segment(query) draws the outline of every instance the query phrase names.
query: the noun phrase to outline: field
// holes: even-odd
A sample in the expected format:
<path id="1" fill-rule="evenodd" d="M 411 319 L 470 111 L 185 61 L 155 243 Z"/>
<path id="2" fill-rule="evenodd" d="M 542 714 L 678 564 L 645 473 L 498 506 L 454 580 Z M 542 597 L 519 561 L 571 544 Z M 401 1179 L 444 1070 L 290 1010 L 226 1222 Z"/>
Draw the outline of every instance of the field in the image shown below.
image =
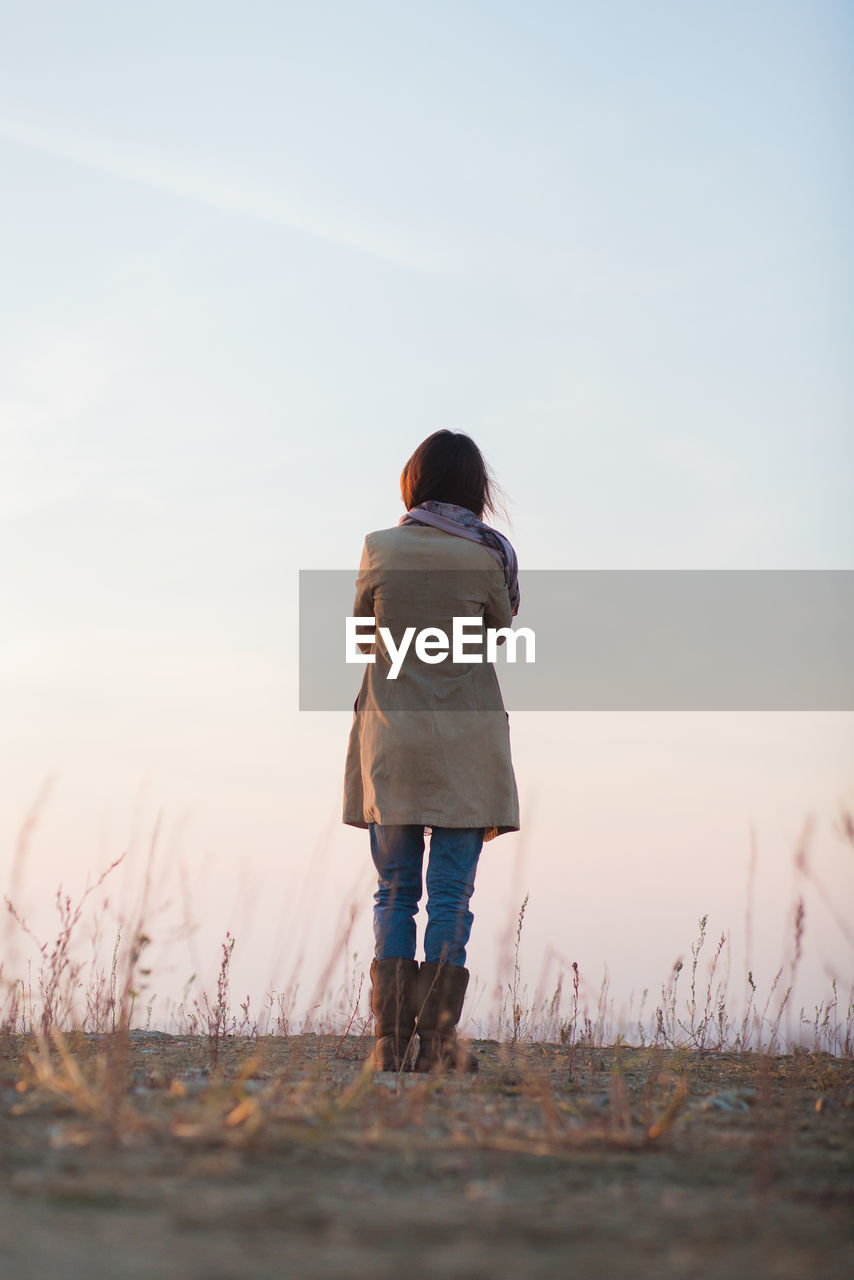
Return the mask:
<path id="1" fill-rule="evenodd" d="M 474 1042 L 481 1070 L 470 1078 L 373 1073 L 364 1061 L 370 1041 L 356 1036 L 183 1036 L 122 1030 L 105 1035 L 4 1036 L 0 1066 L 0 1267 L 5 1278 L 180 1277 L 390 1277 L 586 1276 L 844 1278 L 854 1275 L 854 1062 L 816 1051 L 781 1055 L 567 1044 Z"/>
<path id="2" fill-rule="evenodd" d="M 101 960 L 105 903 L 96 894 L 120 858 L 74 902 L 59 892 L 56 936 L 43 942 L 7 897 L 7 961 L 22 937 L 30 943 L 35 963 L 0 974 L 0 1272 L 4 1280 L 237 1280 L 294 1276 L 307 1280 L 412 1276 L 488 1280 L 495 1276 L 731 1280 L 848 1280 L 854 1273 L 854 995 L 842 996 L 834 979 L 826 1000 L 810 1014 L 790 1008 L 805 929 L 802 897 L 794 905 L 789 951 L 769 991 L 760 994 L 749 971 L 741 998 L 732 998 L 724 937 L 708 946 L 704 916 L 687 962 L 678 961 L 647 1010 L 636 1008 L 631 1031 L 610 1021 L 606 983 L 594 1001 L 575 964 L 550 997 L 529 998 L 519 961 L 526 902 L 521 905 L 493 1038 L 472 1041 L 480 1069 L 474 1076 L 374 1072 L 368 1063 L 372 1032 L 362 980 L 330 993 L 312 1024 L 294 1018 L 292 990 L 268 993 L 259 1019 L 247 998 L 234 1013 L 229 992 L 233 936 L 226 934 L 215 990 L 186 997 L 164 1030 L 150 1027 L 149 881 L 134 919 L 120 922 L 109 965 Z M 847 814 L 842 833 L 854 849 L 854 821 Z M 834 917 L 847 938 L 851 927 L 835 906 Z"/>

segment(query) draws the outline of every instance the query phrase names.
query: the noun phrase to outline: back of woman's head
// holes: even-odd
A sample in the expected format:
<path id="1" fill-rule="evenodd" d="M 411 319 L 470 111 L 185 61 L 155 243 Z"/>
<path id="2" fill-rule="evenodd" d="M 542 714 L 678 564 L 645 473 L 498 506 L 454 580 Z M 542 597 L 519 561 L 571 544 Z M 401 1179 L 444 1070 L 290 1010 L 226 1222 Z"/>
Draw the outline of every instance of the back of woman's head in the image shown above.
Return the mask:
<path id="1" fill-rule="evenodd" d="M 463 433 L 441 429 L 425 439 L 408 460 L 401 475 L 401 495 L 407 510 L 431 500 L 455 504 L 472 510 L 479 518 L 495 509 L 494 494 L 495 484 L 481 452 L 472 439 Z"/>

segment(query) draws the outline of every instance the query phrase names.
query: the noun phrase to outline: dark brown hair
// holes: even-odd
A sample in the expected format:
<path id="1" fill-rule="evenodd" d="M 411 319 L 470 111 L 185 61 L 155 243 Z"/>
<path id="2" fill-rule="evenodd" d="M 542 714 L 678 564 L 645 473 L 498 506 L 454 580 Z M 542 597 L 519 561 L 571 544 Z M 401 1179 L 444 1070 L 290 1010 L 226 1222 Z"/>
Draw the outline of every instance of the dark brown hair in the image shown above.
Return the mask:
<path id="1" fill-rule="evenodd" d="M 481 519 L 485 512 L 495 512 L 497 486 L 479 448 L 471 438 L 462 433 L 443 429 L 432 434 L 421 443 L 404 466 L 401 476 L 401 496 L 408 510 L 429 500 L 451 503 L 470 509 Z"/>

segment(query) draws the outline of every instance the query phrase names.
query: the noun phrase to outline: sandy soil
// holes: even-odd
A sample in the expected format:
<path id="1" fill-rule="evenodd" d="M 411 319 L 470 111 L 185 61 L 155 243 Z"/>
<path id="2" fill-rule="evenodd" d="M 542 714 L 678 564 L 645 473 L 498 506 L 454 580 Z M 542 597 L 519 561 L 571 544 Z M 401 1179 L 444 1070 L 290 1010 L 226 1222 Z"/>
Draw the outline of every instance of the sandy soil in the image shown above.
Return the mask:
<path id="1" fill-rule="evenodd" d="M 157 1277 L 161 1280 L 232 1280 L 239 1277 L 456 1277 L 664 1277 L 849 1279 L 854 1273 L 854 1063 L 808 1054 L 777 1058 L 527 1045 L 512 1051 L 493 1042 L 475 1042 L 482 1070 L 473 1078 L 382 1075 L 365 1069 L 366 1042 L 311 1035 L 218 1045 L 216 1069 L 207 1039 L 133 1034 L 124 1060 L 114 1041 L 89 1037 L 67 1044 L 67 1058 L 41 1058 L 19 1040 L 0 1045 L 0 1273 L 8 1280 Z"/>

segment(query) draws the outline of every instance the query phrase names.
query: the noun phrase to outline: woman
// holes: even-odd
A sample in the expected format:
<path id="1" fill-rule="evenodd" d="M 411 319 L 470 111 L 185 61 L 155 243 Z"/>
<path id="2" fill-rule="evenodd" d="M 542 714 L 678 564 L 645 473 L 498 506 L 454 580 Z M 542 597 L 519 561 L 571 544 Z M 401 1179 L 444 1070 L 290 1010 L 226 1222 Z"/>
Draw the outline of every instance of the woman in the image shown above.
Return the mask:
<path id="1" fill-rule="evenodd" d="M 401 478 L 401 495 L 407 510 L 397 527 L 368 534 L 363 548 L 353 615 L 375 620 L 376 636 L 355 706 L 345 769 L 344 823 L 369 829 L 371 853 L 379 877 L 374 909 L 375 957 L 371 967 L 371 1007 L 378 1037 L 371 1058 L 377 1070 L 411 1069 L 415 1030 L 419 1040 L 415 1071 L 441 1067 L 477 1071 L 477 1060 L 458 1045 L 456 1034 L 469 977 L 464 961 L 473 917 L 468 907 L 483 841 L 519 828 L 518 798 L 510 751 L 509 724 L 492 664 L 416 655 L 410 647 L 395 678 L 384 627 L 399 652 L 407 628 L 438 628 L 450 638 L 455 618 L 481 619 L 484 627 L 509 627 L 519 601 L 516 556 L 508 541 L 481 519 L 494 509 L 494 483 L 478 447 L 465 434 L 442 430 L 425 439 L 405 465 Z M 425 828 L 430 828 L 424 963 L 417 965 L 415 917 L 421 897 Z"/>

